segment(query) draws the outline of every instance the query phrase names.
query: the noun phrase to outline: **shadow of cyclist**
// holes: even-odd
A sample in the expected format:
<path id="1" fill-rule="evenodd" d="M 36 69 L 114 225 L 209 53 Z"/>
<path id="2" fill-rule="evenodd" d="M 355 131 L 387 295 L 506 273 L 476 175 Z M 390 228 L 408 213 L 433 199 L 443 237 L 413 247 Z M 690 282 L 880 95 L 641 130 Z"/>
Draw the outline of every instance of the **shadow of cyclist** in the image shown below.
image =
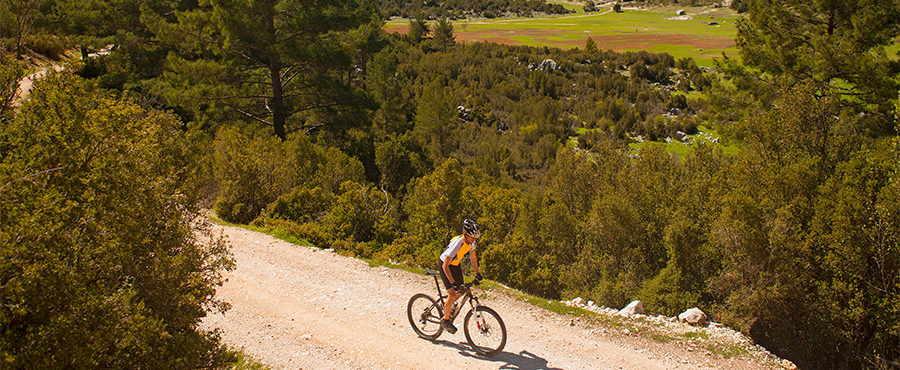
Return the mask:
<path id="1" fill-rule="evenodd" d="M 535 370 L 562 370 L 564 369 L 553 367 L 549 367 L 548 361 L 545 359 L 529 352 L 524 350 L 517 354 L 504 352 L 490 359 L 492 361 L 503 362 L 507 363 L 502 366 L 498 369 Z"/>
<path id="2" fill-rule="evenodd" d="M 457 349 L 461 355 L 482 360 L 491 362 L 504 363 L 499 369 L 516 370 L 562 370 L 564 369 L 554 367 L 550 368 L 547 360 L 534 354 L 524 350 L 517 354 L 514 353 L 504 352 L 492 357 L 485 357 L 477 353 L 465 342 L 457 343 L 441 340 L 437 340 L 433 343 Z"/>

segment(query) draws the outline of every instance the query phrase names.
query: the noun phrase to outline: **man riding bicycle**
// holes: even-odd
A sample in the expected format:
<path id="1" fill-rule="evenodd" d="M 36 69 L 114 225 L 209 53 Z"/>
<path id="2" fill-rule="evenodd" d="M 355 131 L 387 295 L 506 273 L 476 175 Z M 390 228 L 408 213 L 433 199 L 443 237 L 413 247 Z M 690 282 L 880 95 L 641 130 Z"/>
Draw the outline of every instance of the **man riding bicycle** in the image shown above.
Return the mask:
<path id="1" fill-rule="evenodd" d="M 439 261 L 439 269 L 442 280 L 448 292 L 448 300 L 444 307 L 444 316 L 441 322 L 442 327 L 450 333 L 454 333 L 458 330 L 453 324 L 451 318 L 451 312 L 454 302 L 464 294 L 466 289 L 463 283 L 463 276 L 461 267 L 459 265 L 466 253 L 468 253 L 472 265 L 476 273 L 475 278 L 478 282 L 484 279 L 480 273 L 476 253 L 476 239 L 482 235 L 477 224 L 473 220 L 465 219 L 463 223 L 463 234 L 452 239 L 445 250 L 441 255 Z"/>

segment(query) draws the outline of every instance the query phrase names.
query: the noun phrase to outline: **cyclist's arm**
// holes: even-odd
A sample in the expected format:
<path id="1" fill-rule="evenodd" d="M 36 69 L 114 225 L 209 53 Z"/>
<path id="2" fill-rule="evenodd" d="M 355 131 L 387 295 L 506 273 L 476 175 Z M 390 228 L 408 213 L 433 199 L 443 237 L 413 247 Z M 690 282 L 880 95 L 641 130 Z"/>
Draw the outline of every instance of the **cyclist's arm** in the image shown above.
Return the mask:
<path id="1" fill-rule="evenodd" d="M 443 263 L 442 268 L 446 277 L 447 277 L 451 284 L 452 285 L 454 285 L 458 283 L 454 281 L 453 282 L 454 278 L 449 269 L 450 263 L 452 258 L 448 257 L 443 261 Z"/>
<path id="2" fill-rule="evenodd" d="M 480 274 L 477 255 L 476 254 L 476 249 L 473 248 L 469 253 L 471 263 L 473 267 L 476 274 Z"/>

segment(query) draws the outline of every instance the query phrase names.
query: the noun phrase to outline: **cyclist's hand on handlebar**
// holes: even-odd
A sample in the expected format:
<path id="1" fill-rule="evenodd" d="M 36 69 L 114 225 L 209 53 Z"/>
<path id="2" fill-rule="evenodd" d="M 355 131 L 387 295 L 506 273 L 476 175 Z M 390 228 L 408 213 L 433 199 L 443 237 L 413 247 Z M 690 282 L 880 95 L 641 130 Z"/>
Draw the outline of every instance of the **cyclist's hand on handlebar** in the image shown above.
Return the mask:
<path id="1" fill-rule="evenodd" d="M 477 282 L 481 282 L 483 280 L 483 276 L 479 273 L 476 273 L 475 277 L 475 281 Z"/>

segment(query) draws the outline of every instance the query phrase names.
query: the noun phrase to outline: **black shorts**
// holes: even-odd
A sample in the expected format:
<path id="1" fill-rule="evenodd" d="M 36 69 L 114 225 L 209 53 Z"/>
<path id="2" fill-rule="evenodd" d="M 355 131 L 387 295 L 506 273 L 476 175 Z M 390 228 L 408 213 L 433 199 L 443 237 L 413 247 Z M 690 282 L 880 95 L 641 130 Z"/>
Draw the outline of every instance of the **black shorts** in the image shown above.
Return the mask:
<path id="1" fill-rule="evenodd" d="M 457 265 L 449 265 L 448 268 L 456 284 L 463 284 L 463 275 L 461 267 Z M 443 266 L 443 261 L 439 260 L 438 267 L 441 277 L 446 289 L 450 290 L 449 289 L 453 286 L 450 282 L 444 271 Z"/>

